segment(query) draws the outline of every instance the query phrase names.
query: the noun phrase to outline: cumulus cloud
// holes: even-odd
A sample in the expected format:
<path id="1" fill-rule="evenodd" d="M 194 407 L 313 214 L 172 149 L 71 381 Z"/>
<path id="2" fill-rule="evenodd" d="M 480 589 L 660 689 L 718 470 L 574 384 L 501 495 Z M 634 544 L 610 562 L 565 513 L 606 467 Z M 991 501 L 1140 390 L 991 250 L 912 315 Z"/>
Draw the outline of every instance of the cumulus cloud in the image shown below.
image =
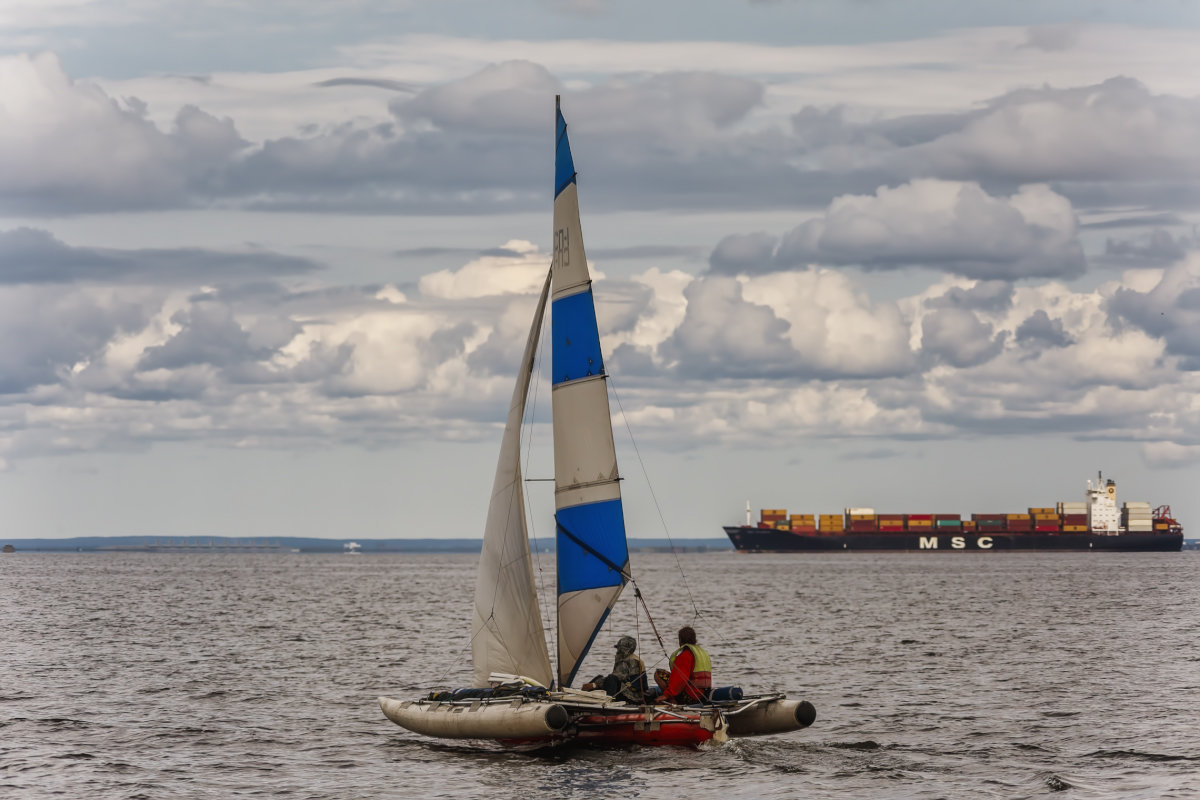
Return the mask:
<path id="1" fill-rule="evenodd" d="M 408 123 L 425 122 L 442 130 L 537 133 L 548 129 L 553 117 L 546 100 L 563 90 L 561 85 L 544 66 L 525 61 L 510 61 L 490 66 L 462 79 L 426 89 L 410 99 L 398 99 L 391 102 L 391 110 L 399 119 Z"/>
<path id="2" fill-rule="evenodd" d="M 928 299 L 925 304 L 930 308 L 959 308 L 989 311 L 1002 311 L 1011 307 L 1013 302 L 1014 288 L 1013 284 L 1005 281 L 985 280 L 976 282 L 970 287 L 955 286 L 948 288 L 944 294 Z"/>
<path id="3" fill-rule="evenodd" d="M 748 443 L 783 432 L 808 436 L 928 437 L 1041 430 L 1082 435 L 1183 443 L 1199 421 L 1187 400 L 1200 385 L 1166 365 L 1168 327 L 1148 333 L 1135 323 L 1130 298 L 1174 296 L 1172 308 L 1195 314 L 1200 305 L 1186 280 L 1164 276 L 1167 287 L 1111 282 L 1087 293 L 1053 283 L 1024 286 L 951 277 L 897 302 L 872 300 L 852 272 L 811 268 L 737 277 L 655 270 L 598 284 L 601 328 L 631 421 L 650 426 L 647 437 Z M 199 436 L 230 441 L 311 440 L 336 433 L 340 441 L 380 441 L 437 428 L 444 437 L 479 438 L 499 419 L 530 322 L 544 259 L 527 243 L 510 242 L 445 273 L 410 295 L 391 287 L 316 287 L 298 291 L 270 283 L 224 283 L 206 291 L 132 284 L 116 289 L 18 284 L 0 285 L 0 369 L 5 397 L 62 411 L 42 415 L 19 446 L 6 439 L 6 460 L 25 453 Z M 487 283 L 489 267 L 503 280 Z"/>
<path id="4" fill-rule="evenodd" d="M 1129 324 L 1164 342 L 1168 353 L 1181 357 L 1181 368 L 1200 371 L 1200 253 L 1194 252 L 1163 270 L 1161 279 L 1153 289 L 1144 292 L 1129 288 L 1120 288 L 1115 292 L 1108 305 L 1111 320 L 1116 324 Z"/>
<path id="5" fill-rule="evenodd" d="M 803 223 L 784 236 L 774 259 L 779 266 L 813 263 L 858 265 L 868 269 L 892 269 L 907 266 L 923 266 L 974 278 L 1008 281 L 1032 277 L 1074 277 L 1084 272 L 1086 264 L 1077 233 L 1077 224 L 1070 202 L 1043 185 L 1026 186 L 1009 198 L 992 197 L 977 184 L 935 180 L 919 180 L 894 188 L 882 187 L 872 196 L 847 195 L 833 201 L 822 217 Z"/>
<path id="6" fill-rule="evenodd" d="M 158 297 L 157 293 L 117 291 L 108 288 L 80 289 L 64 292 L 58 287 L 24 285 L 0 288 L 0 394 L 21 394 L 42 385 L 55 384 L 102 353 L 113 339 L 145 327 L 153 314 L 147 306 Z"/>
<path id="7" fill-rule="evenodd" d="M 907 344 L 907 326 L 895 304 L 870 302 L 846 277 L 830 270 L 810 270 L 739 279 L 714 275 L 695 279 L 684 291 L 687 310 L 674 333 L 664 341 L 660 351 L 682 376 L 693 378 L 743 376 L 806 378 L 873 377 L 905 374 L 913 369 L 916 359 Z"/>
<path id="8" fill-rule="evenodd" d="M 163 132 L 146 118 L 146 107 L 135 99 L 118 102 L 93 85 L 70 80 L 56 56 L 46 53 L 34 56 L 11 56 L 0 58 L 0 93 L 6 100 L 0 107 L 0 161 L 6 165 L 0 176 L 0 204 L 17 213 L 67 212 L 87 209 L 122 210 L 186 204 L 190 191 L 205 191 L 233 156 L 246 146 L 229 119 L 220 119 L 188 105 L 177 114 L 172 131 Z"/>
<path id="9" fill-rule="evenodd" d="M 549 270 L 549 254 L 542 253 L 533 243 L 522 240 L 511 240 L 499 250 L 472 260 L 458 270 L 444 270 L 421 276 L 417 286 L 425 296 L 449 299 L 478 298 L 512 293 L 523 294 L 539 291 Z"/>
<path id="10" fill-rule="evenodd" d="M 903 158 L 930 174 L 966 179 L 995 178 L 1010 182 L 1126 180 L 1188 180 L 1200 175 L 1200 155 L 1193 143 L 1200 139 L 1200 105 L 1194 99 L 1156 94 L 1133 78 L 1115 77 L 1095 85 L 1063 89 L 1049 88 L 1015 90 L 989 102 L 985 109 L 965 115 L 962 127 L 934 140 L 905 150 Z"/>
<path id="11" fill-rule="evenodd" d="M 684 292 L 687 303 L 687 314 L 665 347 L 669 357 L 687 375 L 698 378 L 754 375 L 779 376 L 794 371 L 797 356 L 786 339 L 788 324 L 777 317 L 770 308 L 745 300 L 740 283 L 732 278 L 713 277 L 694 281 Z"/>
<path id="12" fill-rule="evenodd" d="M 977 182 L 988 187 L 1010 187 L 1033 183 L 1049 183 L 1078 206 L 1105 207 L 1190 208 L 1200 201 L 1195 179 L 1200 172 L 1200 153 L 1190 144 L 1200 138 L 1200 105 L 1195 98 L 1154 93 L 1134 78 L 1114 77 L 1093 85 L 1015 89 L 985 102 L 983 108 L 883 117 L 864 109 L 853 115 L 844 106 L 804 107 L 792 116 L 792 131 L 807 164 L 835 170 L 847 187 L 852 175 L 884 174 L 889 185 L 924 177 Z M 1075 28 L 1031 30 L 1027 47 L 1049 51 L 1070 45 Z"/>
<path id="13" fill-rule="evenodd" d="M 883 184 L 898 191 L 916 179 L 933 178 L 979 184 L 993 193 L 1054 181 L 1055 192 L 1078 205 L 1180 208 L 1200 202 L 1195 179 L 1200 161 L 1191 143 L 1200 137 L 1200 113 L 1192 99 L 1154 93 L 1125 77 L 1083 87 L 1016 90 L 989 101 L 980 109 L 881 117 L 879 110 L 807 106 L 796 111 L 787 130 L 778 128 L 762 80 L 704 70 L 602 74 L 566 84 L 544 64 L 514 59 L 487 65 L 472 73 L 425 84 L 375 75 L 323 78 L 306 84 L 322 96 L 333 86 L 376 87 L 393 93 L 390 103 L 343 120 L 297 120 L 292 134 L 247 143 L 232 120 L 187 104 L 171 117 L 131 96 L 119 98 L 67 75 L 53 54 L 0 58 L 0 89 L 11 99 L 0 112 L 0 158 L 17 167 L 0 176 L 0 209 L 38 214 L 223 204 L 274 210 L 305 209 L 442 211 L 527 209 L 545 201 L 550 94 L 565 94 L 579 167 L 593 208 L 774 208 L 825 205 L 838 197 L 867 195 Z M 78 129 L 91 132 L 79 142 L 65 139 Z M 1033 274 L 1046 274 L 1047 267 L 1026 264 Z M 1054 36 L 1035 35 L 1047 47 Z"/>
<path id="14" fill-rule="evenodd" d="M 1007 332 L 994 333 L 993 325 L 982 321 L 972 311 L 956 308 L 944 308 L 928 314 L 922 322 L 922 351 L 957 368 L 972 367 L 989 361 L 1000 353 L 1007 337 Z"/>
<path id="15" fill-rule="evenodd" d="M 1141 451 L 1144 462 L 1149 466 L 1156 468 L 1166 468 L 1170 469 L 1190 467 L 1200 463 L 1200 445 L 1187 445 L 1169 441 L 1145 442 L 1141 447 Z"/>
<path id="16" fill-rule="evenodd" d="M 1066 347 L 1072 343 L 1071 337 L 1065 332 L 1062 320 L 1057 318 L 1051 319 L 1044 309 L 1038 309 L 1017 327 L 1015 333 L 1015 338 L 1018 343 L 1054 347 Z"/>
<path id="17" fill-rule="evenodd" d="M 1160 228 L 1156 228 L 1147 233 L 1130 239 L 1106 239 L 1103 261 L 1128 267 L 1160 267 L 1167 263 L 1176 261 L 1182 258 L 1193 243 L 1182 237 L 1175 237 L 1168 231 Z"/>
<path id="18" fill-rule="evenodd" d="M 272 330 L 257 343 L 253 341 L 251 332 L 235 319 L 230 308 L 210 302 L 200 302 L 173 315 L 170 322 L 180 330 L 163 343 L 146 349 L 138 365 L 141 370 L 174 369 L 201 364 L 220 366 L 235 365 L 269 358 L 278 348 L 288 343 L 300 329 L 300 325 L 290 325 Z"/>
<path id="19" fill-rule="evenodd" d="M 778 241 L 777 237 L 762 232 L 747 234 L 735 234 L 727 236 L 720 240 L 709 256 L 709 263 L 714 272 L 730 274 L 761 271 L 764 266 L 771 263 Z"/>

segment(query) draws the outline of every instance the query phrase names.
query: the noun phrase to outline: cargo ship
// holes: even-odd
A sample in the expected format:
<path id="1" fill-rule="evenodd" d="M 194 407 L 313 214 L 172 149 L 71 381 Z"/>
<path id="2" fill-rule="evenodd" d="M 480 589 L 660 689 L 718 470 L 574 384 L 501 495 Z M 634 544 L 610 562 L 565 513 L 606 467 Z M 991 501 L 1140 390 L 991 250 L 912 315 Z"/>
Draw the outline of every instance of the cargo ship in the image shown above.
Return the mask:
<path id="1" fill-rule="evenodd" d="M 1084 502 L 1058 502 L 1054 507 L 1031 507 L 1020 513 L 977 513 L 965 518 L 960 514 L 917 513 L 913 514 L 883 514 L 866 507 L 846 508 L 842 514 L 788 514 L 786 509 L 762 509 L 758 523 L 752 523 L 748 503 L 745 525 L 723 528 L 737 550 L 745 552 L 898 551 L 954 552 L 1041 550 L 1045 551 L 1181 551 L 1184 530 L 1166 505 L 1152 509 L 1148 502 L 1125 502 L 1118 507 L 1115 482 L 1099 474 L 1095 483 L 1089 479 Z"/>

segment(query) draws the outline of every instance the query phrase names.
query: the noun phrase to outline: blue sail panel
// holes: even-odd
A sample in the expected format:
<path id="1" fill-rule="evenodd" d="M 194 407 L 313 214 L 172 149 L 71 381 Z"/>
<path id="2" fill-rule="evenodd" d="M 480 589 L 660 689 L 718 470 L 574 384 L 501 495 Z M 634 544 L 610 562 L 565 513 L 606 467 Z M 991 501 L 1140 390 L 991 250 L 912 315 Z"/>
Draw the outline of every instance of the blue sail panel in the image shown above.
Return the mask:
<path id="1" fill-rule="evenodd" d="M 556 385 L 567 381 L 604 373 L 604 369 L 593 297 L 590 288 L 585 291 L 555 300 L 552 304 L 552 362 L 553 368 L 552 383 Z"/>
<path id="2" fill-rule="evenodd" d="M 557 555 L 558 591 L 560 595 L 581 590 L 620 586 L 625 581 L 621 571 L 627 569 L 628 551 L 622 505 L 620 498 L 561 509 L 557 513 Z"/>
<path id="3" fill-rule="evenodd" d="M 574 183 L 576 175 L 567 134 L 567 126 L 560 109 L 557 111 L 555 165 L 555 192 L 553 196 L 557 197 L 569 184 Z"/>

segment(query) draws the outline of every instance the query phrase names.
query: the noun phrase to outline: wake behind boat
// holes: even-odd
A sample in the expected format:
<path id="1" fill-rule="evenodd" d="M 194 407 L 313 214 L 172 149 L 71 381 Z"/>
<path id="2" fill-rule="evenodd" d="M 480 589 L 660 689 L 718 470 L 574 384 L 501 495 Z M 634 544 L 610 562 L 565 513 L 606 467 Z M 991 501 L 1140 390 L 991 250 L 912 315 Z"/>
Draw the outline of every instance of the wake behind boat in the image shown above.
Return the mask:
<path id="1" fill-rule="evenodd" d="M 442 738 L 487 739 L 515 745 L 539 745 L 573 741 L 599 744 L 696 745 L 705 741 L 786 732 L 809 726 L 816 718 L 813 706 L 778 693 L 744 697 L 739 689 L 707 693 L 703 702 L 686 705 L 625 702 L 603 691 L 570 688 L 579 668 L 626 584 L 632 581 L 604 367 L 590 277 L 581 235 L 576 177 L 564 119 L 556 99 L 554 243 L 551 270 L 542 289 L 521 362 L 501 444 L 477 576 L 472 632 L 473 688 L 433 692 L 417 700 L 378 699 L 384 714 L 398 725 L 416 733 Z M 521 461 L 521 430 L 536 351 L 547 303 L 551 304 L 552 389 L 557 557 L 557 673 L 551 663 L 537 598 L 526 520 Z"/>

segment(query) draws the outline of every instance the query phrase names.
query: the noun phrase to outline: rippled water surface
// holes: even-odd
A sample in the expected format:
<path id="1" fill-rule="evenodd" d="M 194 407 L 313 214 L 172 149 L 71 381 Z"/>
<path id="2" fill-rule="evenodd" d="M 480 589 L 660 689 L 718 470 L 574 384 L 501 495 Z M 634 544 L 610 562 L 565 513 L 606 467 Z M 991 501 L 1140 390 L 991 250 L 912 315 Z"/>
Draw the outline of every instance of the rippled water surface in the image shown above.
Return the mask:
<path id="1" fill-rule="evenodd" d="M 635 554 L 635 573 L 663 635 L 692 620 L 713 656 L 716 682 L 756 691 L 782 689 L 816 704 L 819 720 L 806 731 L 691 750 L 639 748 L 602 751 L 566 747 L 533 754 L 437 742 L 405 732 L 383 718 L 374 700 L 379 693 L 403 697 L 468 682 L 468 626 L 475 556 L 369 556 L 18 553 L 0 558 L 0 797 L 79 797 L 529 797 L 1200 798 L 1200 554 L 833 554 L 812 556 Z M 581 674 L 607 671 L 616 637 L 635 632 L 649 667 L 662 657 L 644 616 L 636 617 L 628 591 Z"/>

